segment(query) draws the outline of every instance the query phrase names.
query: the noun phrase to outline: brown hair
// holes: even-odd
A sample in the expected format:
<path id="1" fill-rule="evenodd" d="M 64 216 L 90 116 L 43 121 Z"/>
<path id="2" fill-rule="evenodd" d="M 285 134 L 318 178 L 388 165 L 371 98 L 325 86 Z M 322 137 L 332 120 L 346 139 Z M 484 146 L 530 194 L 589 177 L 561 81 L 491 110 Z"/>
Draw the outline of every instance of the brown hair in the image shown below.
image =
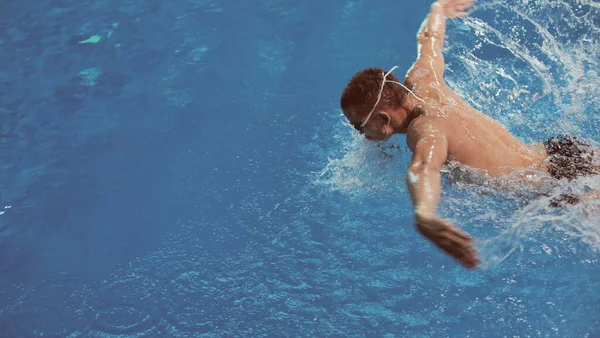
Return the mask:
<path id="1" fill-rule="evenodd" d="M 380 68 L 367 68 L 356 73 L 349 82 L 343 91 L 340 104 L 343 112 L 350 108 L 354 108 L 360 115 L 366 116 L 371 110 L 375 104 L 381 87 L 385 71 Z M 399 107 L 401 103 L 396 92 L 390 83 L 385 83 L 380 101 L 377 108 L 389 108 L 394 109 Z M 392 74 L 389 74 L 386 79 L 399 82 Z"/>

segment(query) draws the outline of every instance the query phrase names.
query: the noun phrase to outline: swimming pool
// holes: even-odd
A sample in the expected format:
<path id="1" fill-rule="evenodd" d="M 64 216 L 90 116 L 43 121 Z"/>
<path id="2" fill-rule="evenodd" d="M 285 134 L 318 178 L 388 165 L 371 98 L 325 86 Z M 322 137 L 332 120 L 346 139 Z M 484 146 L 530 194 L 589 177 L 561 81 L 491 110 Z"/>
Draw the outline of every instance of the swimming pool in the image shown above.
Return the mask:
<path id="1" fill-rule="evenodd" d="M 44 1 L 34 6 L 8 1 L 0 5 L 0 85 L 2 214 L 0 220 L 0 337 L 265 337 L 596 337 L 600 335 L 600 232 L 597 215 L 583 222 L 578 208 L 559 213 L 548 212 L 539 201 L 524 200 L 521 194 L 501 193 L 446 180 L 440 212 L 476 237 L 488 265 L 478 271 L 466 271 L 426 243 L 413 229 L 410 203 L 403 183 L 409 156 L 400 136 L 379 147 L 363 141 L 344 123 L 338 107 L 341 90 L 354 71 L 369 65 L 408 68 L 415 56 L 414 35 L 430 4 L 389 1 L 375 5 L 365 1 L 293 2 L 276 0 L 235 4 L 217 0 L 143 1 L 93 1 Z M 503 123 L 525 141 L 533 142 L 567 131 L 598 142 L 600 9 L 596 1 L 480 1 L 470 20 L 450 22 L 445 50 L 448 83 L 469 101 Z M 600 185 L 600 181 L 577 182 L 575 189 Z"/>

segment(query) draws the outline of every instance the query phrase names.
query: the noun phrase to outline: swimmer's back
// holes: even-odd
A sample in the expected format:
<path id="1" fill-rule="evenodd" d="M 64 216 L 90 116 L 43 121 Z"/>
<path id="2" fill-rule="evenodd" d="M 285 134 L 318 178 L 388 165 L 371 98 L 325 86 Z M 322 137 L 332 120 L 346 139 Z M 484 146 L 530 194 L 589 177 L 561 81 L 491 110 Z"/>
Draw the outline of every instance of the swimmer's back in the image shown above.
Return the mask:
<path id="1" fill-rule="evenodd" d="M 448 158 L 474 168 L 486 170 L 488 174 L 494 176 L 503 175 L 519 169 L 530 167 L 536 169 L 540 169 L 546 157 L 542 145 L 527 145 L 520 141 L 510 134 L 502 124 L 477 110 L 461 100 L 459 96 L 444 84 L 437 86 L 429 85 L 423 86 L 414 92 L 425 99 L 426 103 L 420 113 L 421 116 L 412 122 L 407 133 L 407 141 L 415 143 L 417 135 L 425 135 L 432 124 L 436 126 L 436 130 L 444 136 L 448 143 Z"/>

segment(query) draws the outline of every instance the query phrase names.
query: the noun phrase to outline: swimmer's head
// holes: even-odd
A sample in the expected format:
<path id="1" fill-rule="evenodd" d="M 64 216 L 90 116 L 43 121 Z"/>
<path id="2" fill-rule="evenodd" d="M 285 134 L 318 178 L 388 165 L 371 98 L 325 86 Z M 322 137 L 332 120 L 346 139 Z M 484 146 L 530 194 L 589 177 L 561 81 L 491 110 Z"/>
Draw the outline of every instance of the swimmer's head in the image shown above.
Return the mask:
<path id="1" fill-rule="evenodd" d="M 368 139 L 379 141 L 386 140 L 395 133 L 399 133 L 403 131 L 400 127 L 406 118 L 406 114 L 402 107 L 402 100 L 407 91 L 392 74 L 380 68 L 367 68 L 356 73 L 345 87 L 341 97 L 341 107 L 348 121 L 362 134 Z"/>

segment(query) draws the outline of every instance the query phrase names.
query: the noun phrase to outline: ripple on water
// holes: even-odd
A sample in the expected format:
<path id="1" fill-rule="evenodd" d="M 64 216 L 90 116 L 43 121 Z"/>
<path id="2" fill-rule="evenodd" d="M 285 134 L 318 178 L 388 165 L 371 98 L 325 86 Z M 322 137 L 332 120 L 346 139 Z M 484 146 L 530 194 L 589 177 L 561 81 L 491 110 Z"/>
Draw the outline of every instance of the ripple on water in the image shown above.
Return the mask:
<path id="1" fill-rule="evenodd" d="M 136 337 L 156 336 L 160 320 L 156 305 L 159 301 L 160 287 L 156 280 L 149 276 L 144 271 L 134 270 L 118 273 L 101 285 L 95 292 L 95 298 L 92 303 L 92 311 L 91 316 L 92 328 L 98 336 L 103 334 Z"/>
<path id="2" fill-rule="evenodd" d="M 183 333 L 207 333 L 213 331 L 218 325 L 212 319 L 211 314 L 220 313 L 216 308 L 219 301 L 218 297 L 219 291 L 215 285 L 211 283 L 205 260 L 189 256 L 172 257 L 158 268 L 158 277 L 166 284 L 165 301 L 165 319 L 173 329 Z"/>
<path id="3" fill-rule="evenodd" d="M 35 337 L 39 336 L 56 337 L 66 337 L 75 332 L 81 327 L 83 311 L 81 311 L 87 294 L 85 284 L 77 275 L 66 273 L 60 273 L 56 275 L 42 280 L 38 283 L 25 289 L 23 294 L 8 311 L 6 322 L 1 324 L 3 326 L 1 334 L 11 337 Z"/>

